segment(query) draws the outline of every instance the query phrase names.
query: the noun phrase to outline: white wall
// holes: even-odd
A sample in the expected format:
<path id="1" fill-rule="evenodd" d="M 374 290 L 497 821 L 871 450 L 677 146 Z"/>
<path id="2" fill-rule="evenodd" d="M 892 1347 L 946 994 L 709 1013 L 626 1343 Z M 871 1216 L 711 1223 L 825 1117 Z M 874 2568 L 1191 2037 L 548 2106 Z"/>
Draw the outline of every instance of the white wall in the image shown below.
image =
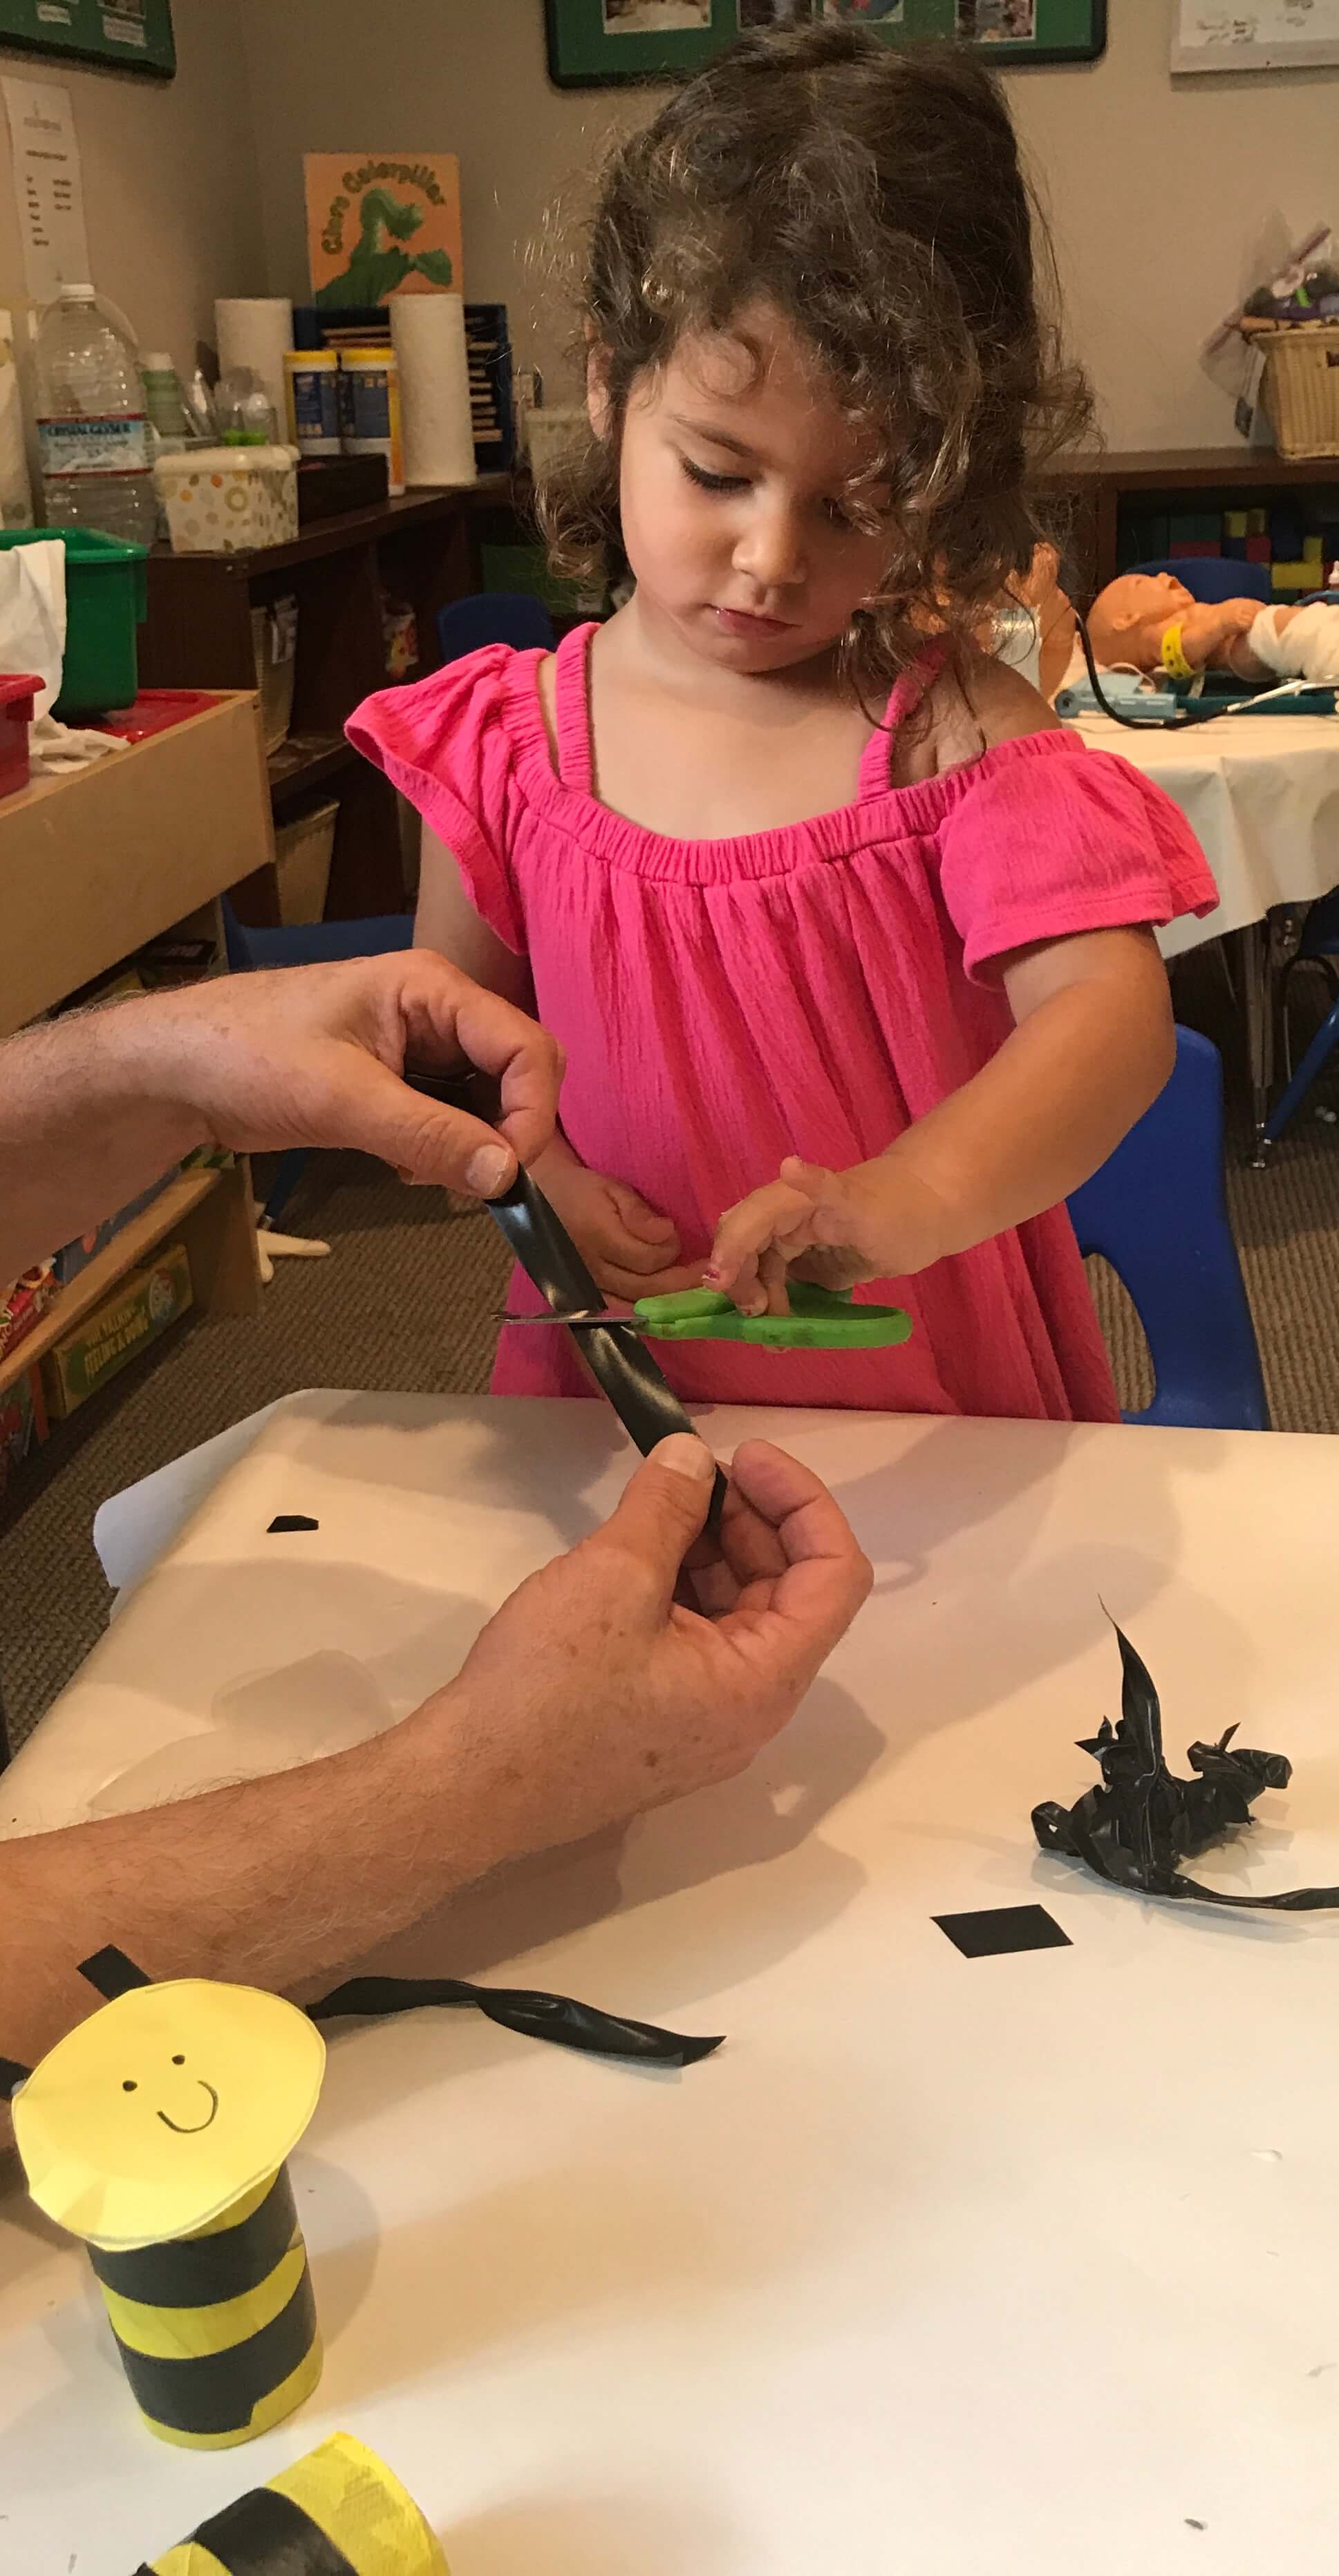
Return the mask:
<path id="1" fill-rule="evenodd" d="M 190 364 L 218 293 L 307 290 L 301 162 L 303 150 L 457 150 L 462 158 L 467 292 L 509 302 L 518 345 L 540 358 L 557 393 L 568 322 L 549 284 L 525 259 L 556 201 L 575 219 L 605 136 L 652 110 L 658 93 L 554 92 L 546 81 L 542 0 L 401 0 L 375 37 L 364 0 L 174 0 L 181 70 L 172 86 L 0 54 L 0 68 L 65 81 L 75 98 L 97 279 L 136 320 L 144 345 L 165 344 Z M 1111 45 L 1101 65 L 1013 73 L 1008 84 L 1024 143 L 1055 220 L 1073 342 L 1097 381 L 1107 433 L 1115 447 L 1211 444 L 1231 436 L 1228 398 L 1201 374 L 1197 352 L 1210 327 L 1234 302 L 1261 254 L 1339 211 L 1339 74 L 1324 71 L 1172 81 L 1167 70 L 1173 0 L 1111 0 Z M 0 186 L 0 302 L 23 300 L 18 234 L 8 177 Z"/>
<path id="2" fill-rule="evenodd" d="M 173 0 L 180 70 L 174 83 L 64 64 L 55 58 L 0 52 L 0 73 L 66 85 L 73 97 L 82 161 L 94 281 L 122 306 L 137 326 L 142 346 L 170 348 L 180 366 L 194 367 L 197 341 L 212 334 L 212 300 L 216 294 L 264 292 L 265 257 L 242 35 L 242 0 Z M 24 305 L 23 269 L 11 174 L 7 125 L 0 121 L 0 304 Z"/>

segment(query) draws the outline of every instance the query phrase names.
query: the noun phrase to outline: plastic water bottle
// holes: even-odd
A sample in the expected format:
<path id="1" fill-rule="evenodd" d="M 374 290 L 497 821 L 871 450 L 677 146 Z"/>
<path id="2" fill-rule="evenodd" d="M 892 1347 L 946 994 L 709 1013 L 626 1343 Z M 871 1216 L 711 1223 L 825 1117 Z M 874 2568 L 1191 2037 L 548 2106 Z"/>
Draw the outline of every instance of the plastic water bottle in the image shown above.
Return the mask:
<path id="1" fill-rule="evenodd" d="M 42 319 L 35 350 L 39 447 L 48 526 L 90 529 L 126 541 L 148 545 L 154 541 L 158 520 L 144 392 L 134 339 L 110 318 L 90 285 L 67 285 Z"/>

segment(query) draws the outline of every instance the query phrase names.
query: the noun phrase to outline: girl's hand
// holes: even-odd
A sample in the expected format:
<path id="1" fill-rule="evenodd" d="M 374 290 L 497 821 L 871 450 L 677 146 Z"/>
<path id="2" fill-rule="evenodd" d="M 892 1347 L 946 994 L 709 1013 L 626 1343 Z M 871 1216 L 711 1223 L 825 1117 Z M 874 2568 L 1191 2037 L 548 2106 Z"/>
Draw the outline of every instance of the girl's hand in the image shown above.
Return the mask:
<path id="1" fill-rule="evenodd" d="M 788 1157 L 778 1181 L 753 1193 L 720 1219 L 704 1283 L 730 1295 L 742 1312 L 752 1315 L 787 1313 L 786 1271 L 792 1263 L 805 1281 L 830 1289 L 844 1289 L 861 1280 L 910 1276 L 942 1256 L 946 1212 L 932 1189 L 890 1153 L 838 1173 Z"/>
<path id="2" fill-rule="evenodd" d="M 671 1220 L 651 1207 L 631 1186 L 598 1174 L 584 1166 L 564 1138 L 558 1136 L 531 1167 L 532 1175 L 567 1229 L 603 1294 L 630 1305 L 647 1296 L 676 1294 L 701 1284 L 701 1265 L 679 1266 L 680 1240 Z"/>

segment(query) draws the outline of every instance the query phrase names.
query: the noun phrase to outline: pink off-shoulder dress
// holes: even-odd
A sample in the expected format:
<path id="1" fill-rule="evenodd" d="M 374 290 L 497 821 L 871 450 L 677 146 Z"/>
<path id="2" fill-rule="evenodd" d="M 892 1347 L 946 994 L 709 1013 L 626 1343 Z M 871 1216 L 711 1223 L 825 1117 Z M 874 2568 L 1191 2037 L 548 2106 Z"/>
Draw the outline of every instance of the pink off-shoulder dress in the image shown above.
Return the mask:
<path id="1" fill-rule="evenodd" d="M 971 763 L 912 786 L 889 786 L 889 740 L 925 689 L 926 669 L 903 678 L 866 750 L 853 803 L 788 827 L 723 840 L 683 841 L 654 833 L 604 807 L 593 794 L 587 627 L 568 634 L 556 654 L 556 768 L 537 687 L 541 653 L 493 646 L 363 704 L 348 729 L 453 852 L 479 915 L 532 968 L 537 1014 L 567 1050 L 562 1127 L 587 1167 L 630 1184 L 677 1225 L 685 1262 L 707 1254 L 718 1214 L 775 1175 L 789 1153 L 838 1170 L 869 1158 L 988 1063 L 1013 1026 L 1004 994 L 982 973 L 992 959 L 1033 942 L 1212 909 L 1217 889 L 1175 805 L 1129 764 L 1054 729 L 999 744 Z M 1105 1421 L 1117 1418 L 1113 1381 L 1064 1206 L 905 1280 L 882 1279 L 855 1293 L 911 1312 L 914 1338 L 897 1350 L 775 1354 L 726 1343 L 658 1344 L 657 1356 L 678 1393 L 691 1400 Z M 591 1383 L 565 1333 L 504 1328 L 492 1386 L 503 1394 L 590 1395 Z M 541 1303 L 518 1274 L 516 1312 Z"/>

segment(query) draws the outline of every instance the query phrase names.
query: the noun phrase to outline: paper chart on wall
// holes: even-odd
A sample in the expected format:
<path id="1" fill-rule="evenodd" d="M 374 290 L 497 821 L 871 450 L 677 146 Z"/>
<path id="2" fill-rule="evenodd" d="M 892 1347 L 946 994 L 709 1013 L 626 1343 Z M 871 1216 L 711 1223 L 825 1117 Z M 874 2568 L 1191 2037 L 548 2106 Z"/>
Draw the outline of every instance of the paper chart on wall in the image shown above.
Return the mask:
<path id="1" fill-rule="evenodd" d="M 89 281 L 90 267 L 80 156 L 70 91 L 61 85 L 6 78 L 2 84 L 11 140 L 14 189 L 18 212 L 26 289 L 35 306 L 54 301 L 62 285 Z"/>
<path id="2" fill-rule="evenodd" d="M 1248 5 L 1228 6 L 1224 0 L 1180 0 L 1172 40 L 1172 72 L 1247 71 L 1339 63 L 1339 0 L 1248 0 Z"/>

